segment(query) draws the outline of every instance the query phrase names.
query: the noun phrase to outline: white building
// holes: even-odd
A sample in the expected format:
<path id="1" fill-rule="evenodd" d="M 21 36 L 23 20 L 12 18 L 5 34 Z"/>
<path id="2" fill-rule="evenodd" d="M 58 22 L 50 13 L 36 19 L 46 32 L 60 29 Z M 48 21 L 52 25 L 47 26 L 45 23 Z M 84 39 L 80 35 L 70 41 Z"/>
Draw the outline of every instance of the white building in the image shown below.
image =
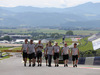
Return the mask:
<path id="1" fill-rule="evenodd" d="M 25 39 L 16 39 L 15 43 L 24 43 L 25 41 Z M 27 40 L 30 41 L 30 39 Z"/>
<path id="2" fill-rule="evenodd" d="M 98 39 L 97 39 L 93 41 L 92 42 L 94 50 L 96 50 L 100 48 L 100 38 Z"/>

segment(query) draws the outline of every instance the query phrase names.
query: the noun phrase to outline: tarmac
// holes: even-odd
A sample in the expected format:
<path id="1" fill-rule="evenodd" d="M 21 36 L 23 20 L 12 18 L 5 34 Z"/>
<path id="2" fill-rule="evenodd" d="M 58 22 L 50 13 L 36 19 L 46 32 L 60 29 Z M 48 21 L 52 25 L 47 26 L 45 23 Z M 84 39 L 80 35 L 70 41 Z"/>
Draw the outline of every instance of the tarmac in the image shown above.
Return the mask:
<path id="1" fill-rule="evenodd" d="M 72 64 L 68 64 L 68 67 L 64 67 L 64 65 L 62 64 L 59 65 L 59 67 L 55 67 L 54 64 L 55 63 L 52 63 L 52 67 L 47 67 L 45 64 L 45 62 L 43 62 L 42 67 L 37 67 L 37 63 L 35 67 L 29 67 L 28 64 L 29 66 L 28 62 L 26 67 L 25 68 L 23 62 L 22 61 L 22 57 L 14 56 L 12 57 L 7 59 L 1 60 L 0 61 L 0 75 L 100 75 L 100 66 L 86 65 L 78 65 L 77 69 L 76 67 L 74 68 L 73 69 Z"/>

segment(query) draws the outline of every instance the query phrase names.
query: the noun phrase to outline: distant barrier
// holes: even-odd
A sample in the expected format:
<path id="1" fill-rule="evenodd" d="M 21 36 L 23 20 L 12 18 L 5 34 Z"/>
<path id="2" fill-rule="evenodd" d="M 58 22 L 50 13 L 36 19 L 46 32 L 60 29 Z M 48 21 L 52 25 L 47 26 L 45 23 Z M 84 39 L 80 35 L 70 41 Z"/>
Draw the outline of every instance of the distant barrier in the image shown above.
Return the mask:
<path id="1" fill-rule="evenodd" d="M 80 57 L 78 63 L 78 64 L 91 65 L 100 65 L 100 56 L 98 57 Z"/>
<path id="2" fill-rule="evenodd" d="M 78 60 L 78 64 L 83 65 L 100 65 L 100 56 L 98 57 L 80 57 Z M 63 58 L 60 57 L 59 62 L 59 64 L 65 64 L 63 62 Z M 70 56 L 69 61 L 69 62 L 67 63 L 72 64 L 72 58 Z"/>
<path id="3" fill-rule="evenodd" d="M 21 50 L 1 50 L 1 52 L 21 52 Z"/>
<path id="4" fill-rule="evenodd" d="M 86 57 L 81 57 L 80 59 L 79 57 L 78 64 L 85 64 L 85 61 Z"/>
<path id="5" fill-rule="evenodd" d="M 96 57 L 95 56 L 93 65 L 100 65 L 100 57 Z"/>

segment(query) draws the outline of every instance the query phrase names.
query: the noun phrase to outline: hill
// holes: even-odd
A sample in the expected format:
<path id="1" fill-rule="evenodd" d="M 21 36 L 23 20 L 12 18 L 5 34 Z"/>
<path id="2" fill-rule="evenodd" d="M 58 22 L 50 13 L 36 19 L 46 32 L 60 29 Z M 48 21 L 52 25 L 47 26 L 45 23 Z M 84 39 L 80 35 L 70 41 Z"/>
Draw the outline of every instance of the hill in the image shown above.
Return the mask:
<path id="1" fill-rule="evenodd" d="M 93 3 L 89 2 L 89 3 L 82 4 L 74 7 L 66 8 L 42 8 L 27 6 L 29 7 L 24 6 L 12 7 L 0 7 L 0 26 L 3 27 L 29 27 L 27 26 L 32 27 L 50 27 L 54 26 L 55 27 L 59 27 L 59 28 L 64 26 L 65 27 L 82 27 L 86 28 L 86 27 L 90 28 L 92 24 L 93 29 L 94 28 L 100 28 L 100 12 L 99 14 L 100 10 L 99 11 L 100 7 L 100 3 Z"/>

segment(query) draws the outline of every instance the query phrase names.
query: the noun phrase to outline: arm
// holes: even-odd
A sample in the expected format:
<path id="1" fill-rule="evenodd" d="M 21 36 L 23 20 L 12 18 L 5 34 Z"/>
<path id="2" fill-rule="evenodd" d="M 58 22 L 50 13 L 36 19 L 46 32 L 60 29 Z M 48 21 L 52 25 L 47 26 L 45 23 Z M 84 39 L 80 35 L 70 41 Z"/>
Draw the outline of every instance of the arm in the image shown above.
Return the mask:
<path id="1" fill-rule="evenodd" d="M 38 48 L 36 43 L 35 48 L 35 52 L 37 52 L 37 48 Z"/>
<path id="2" fill-rule="evenodd" d="M 23 51 L 23 46 L 21 49 L 21 55 Z"/>
<path id="3" fill-rule="evenodd" d="M 78 58 L 80 56 L 79 49 L 78 50 Z"/>
<path id="4" fill-rule="evenodd" d="M 35 54 L 36 52 L 36 47 L 35 49 Z"/>
<path id="5" fill-rule="evenodd" d="M 43 45 L 41 47 L 43 50 Z"/>
<path id="6" fill-rule="evenodd" d="M 54 48 L 52 52 L 53 52 L 53 56 L 54 54 Z"/>
<path id="7" fill-rule="evenodd" d="M 29 54 L 29 49 L 27 47 L 27 54 Z"/>
<path id="8" fill-rule="evenodd" d="M 47 55 L 48 48 L 47 47 L 46 54 Z"/>
<path id="9" fill-rule="evenodd" d="M 59 52 L 58 53 L 60 52 L 60 46 L 59 48 Z"/>
<path id="10" fill-rule="evenodd" d="M 21 53 L 22 55 L 23 50 L 23 46 L 22 44 Z"/>
<path id="11" fill-rule="evenodd" d="M 35 47 L 36 51 L 38 47 L 36 43 Z"/>
<path id="12" fill-rule="evenodd" d="M 54 54 L 54 47 L 52 53 L 53 51 L 53 56 Z"/>

